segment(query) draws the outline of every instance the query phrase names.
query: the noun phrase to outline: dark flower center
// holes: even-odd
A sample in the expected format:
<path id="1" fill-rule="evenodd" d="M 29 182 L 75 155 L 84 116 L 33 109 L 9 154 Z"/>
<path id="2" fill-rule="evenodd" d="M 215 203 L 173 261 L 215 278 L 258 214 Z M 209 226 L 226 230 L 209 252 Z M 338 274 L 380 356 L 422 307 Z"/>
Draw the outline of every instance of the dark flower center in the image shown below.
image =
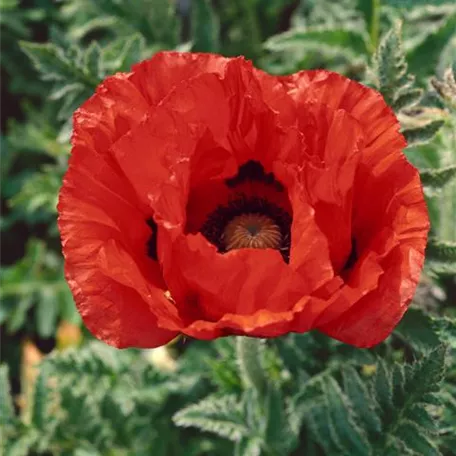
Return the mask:
<path id="1" fill-rule="evenodd" d="M 219 252 L 226 252 L 234 249 L 245 248 L 272 248 L 280 251 L 285 261 L 289 262 L 290 246 L 290 233 L 292 218 L 288 212 L 260 195 L 252 196 L 239 192 L 233 194 L 231 201 L 226 205 L 217 207 L 209 216 L 201 229 L 201 233 L 213 244 L 218 248 Z M 250 181 L 256 181 L 271 187 L 278 193 L 283 192 L 284 188 L 282 184 L 275 179 L 273 173 L 265 173 L 263 166 L 258 161 L 250 161 L 240 166 L 236 176 L 225 181 L 226 185 L 234 190 L 243 183 Z"/>
<path id="2" fill-rule="evenodd" d="M 235 192 L 237 187 L 247 182 L 258 182 L 272 188 L 278 193 L 282 193 L 284 189 L 283 185 L 276 180 L 273 173 L 266 173 L 261 163 L 254 161 L 248 161 L 240 167 L 236 176 L 225 180 L 226 187 L 233 189 L 232 198 L 228 204 L 218 206 L 207 218 L 200 231 L 212 244 L 216 246 L 219 252 L 224 253 L 234 249 L 249 248 L 258 248 L 262 249 L 271 248 L 279 250 L 284 260 L 289 263 L 291 237 L 290 233 L 291 229 L 292 218 L 288 211 L 276 204 L 270 202 L 261 195 L 248 195 L 240 191 Z M 157 261 L 157 224 L 150 218 L 146 221 L 151 229 L 151 235 L 147 243 L 147 253 L 150 258 Z"/>

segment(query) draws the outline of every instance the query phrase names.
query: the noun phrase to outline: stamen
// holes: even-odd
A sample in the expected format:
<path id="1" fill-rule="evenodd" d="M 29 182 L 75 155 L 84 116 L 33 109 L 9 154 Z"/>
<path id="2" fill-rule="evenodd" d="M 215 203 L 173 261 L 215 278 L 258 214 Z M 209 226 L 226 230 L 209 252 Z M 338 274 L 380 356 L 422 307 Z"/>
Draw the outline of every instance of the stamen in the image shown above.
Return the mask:
<path id="1" fill-rule="evenodd" d="M 290 234 L 292 219 L 291 215 L 282 208 L 260 197 L 248 197 L 242 194 L 238 194 L 236 199 L 231 200 L 227 205 L 218 207 L 215 211 L 210 214 L 201 229 L 202 234 L 223 253 L 236 248 L 273 248 L 280 252 L 285 262 L 289 262 L 290 244 Z"/>
<path id="2" fill-rule="evenodd" d="M 226 251 L 243 248 L 257 248 L 262 249 L 271 248 L 275 249 L 279 248 L 282 240 L 282 236 L 279 226 L 270 218 L 264 215 L 251 213 L 249 214 L 243 214 L 233 218 L 227 225 L 223 233 L 223 240 Z"/>

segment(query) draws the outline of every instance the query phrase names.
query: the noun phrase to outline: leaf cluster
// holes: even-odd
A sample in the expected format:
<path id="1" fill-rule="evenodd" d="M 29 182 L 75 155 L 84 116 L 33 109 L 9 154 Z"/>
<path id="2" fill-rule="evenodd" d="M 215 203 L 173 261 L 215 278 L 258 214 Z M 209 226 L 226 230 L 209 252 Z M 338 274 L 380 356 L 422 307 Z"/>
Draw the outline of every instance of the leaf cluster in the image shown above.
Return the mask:
<path id="1" fill-rule="evenodd" d="M 406 364 L 393 361 L 380 350 L 361 353 L 336 342 L 326 342 L 317 334 L 291 335 L 279 339 L 264 349 L 258 361 L 265 367 L 265 352 L 273 351 L 281 363 L 282 381 L 272 380 L 266 368 L 263 372 L 263 380 L 256 379 L 256 386 L 244 375 L 242 365 L 240 371 L 243 389 L 224 393 L 223 388 L 200 401 L 184 408 L 174 415 L 173 421 L 182 428 L 193 427 L 229 440 L 235 444 L 235 454 L 269 455 L 314 454 L 336 455 L 343 454 L 369 455 L 400 454 L 440 454 L 439 446 L 445 446 L 455 435 L 447 430 L 449 416 L 441 404 L 449 400 L 448 387 L 442 388 L 446 349 L 442 342 L 455 327 L 455 321 L 431 320 L 422 311 L 414 310 L 403 322 L 397 336 L 406 344 L 411 344 L 412 361 Z M 267 385 L 264 394 L 260 394 L 256 387 L 263 382 Z M 418 331 L 422 340 L 415 337 Z M 454 368 L 453 360 L 449 365 Z"/>
<path id="2" fill-rule="evenodd" d="M 1 412 L 0 421 L 3 436 L 2 442 L 4 455 L 27 455 L 32 450 L 39 453 L 49 452 L 56 455 L 69 455 L 90 454 L 94 455 L 153 454 L 168 456 L 183 454 L 184 448 L 188 448 L 190 454 L 205 454 L 205 446 L 209 450 L 214 445 L 203 440 L 194 441 L 171 426 L 168 418 L 179 406 L 183 397 L 187 400 L 197 399 L 201 385 L 198 376 L 178 372 L 173 375 L 160 371 L 145 359 L 145 354 L 137 351 L 120 352 L 95 341 L 80 350 L 71 349 L 52 354 L 42 362 L 35 383 L 32 398 L 20 417 L 16 416 L 9 391 L 6 366 L 1 366 L 0 377 Z"/>
<path id="3" fill-rule="evenodd" d="M 38 335 L 44 338 L 48 338 L 55 334 L 57 323 L 61 320 L 78 323 L 80 319 L 76 311 L 73 299 L 63 275 L 63 269 L 60 257 L 46 247 L 43 241 L 31 239 L 26 247 L 26 255 L 14 265 L 0 268 L 0 276 L 2 283 L 0 294 L 0 324 L 5 325 L 6 332 L 13 333 L 25 328 L 32 334 L 36 331 Z"/>

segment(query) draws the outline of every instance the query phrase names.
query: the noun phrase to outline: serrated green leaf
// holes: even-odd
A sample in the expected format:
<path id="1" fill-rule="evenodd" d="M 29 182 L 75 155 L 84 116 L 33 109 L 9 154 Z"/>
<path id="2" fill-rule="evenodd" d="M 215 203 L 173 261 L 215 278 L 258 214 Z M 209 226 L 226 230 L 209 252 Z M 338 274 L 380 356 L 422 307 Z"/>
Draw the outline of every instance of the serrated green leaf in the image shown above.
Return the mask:
<path id="1" fill-rule="evenodd" d="M 328 377 L 324 384 L 324 395 L 326 399 L 326 404 L 332 422 L 334 426 L 334 430 L 338 437 L 338 441 L 345 447 L 346 451 L 353 455 L 368 456 L 372 452 L 363 429 L 359 427 L 353 418 L 353 414 L 348 401 L 336 381 L 332 378 Z"/>
<path id="2" fill-rule="evenodd" d="M 405 443 L 395 436 L 388 436 L 388 442 L 384 450 L 382 450 L 382 455 L 385 454 L 385 456 L 417 456 L 413 451 L 409 451 Z"/>
<path id="3" fill-rule="evenodd" d="M 102 54 L 102 61 L 103 73 L 113 73 L 121 71 L 126 72 L 131 70 L 132 65 L 140 61 L 143 57 L 145 50 L 145 41 L 142 35 L 136 33 L 126 39 L 122 38 L 115 41 L 109 46 L 103 49 Z"/>
<path id="4" fill-rule="evenodd" d="M 102 78 L 101 59 L 101 53 L 102 55 L 101 49 L 97 42 L 92 42 L 89 47 L 85 50 L 83 58 L 84 61 L 83 64 L 85 71 L 94 78 Z"/>
<path id="5" fill-rule="evenodd" d="M 397 22 L 393 28 L 384 36 L 374 56 L 374 70 L 378 78 L 377 87 L 384 97 L 387 103 L 393 105 L 396 91 L 410 85 L 413 80 L 413 78 L 407 74 L 407 64 L 405 60 L 405 54 L 403 50 L 401 34 L 402 32 L 402 22 Z"/>
<path id="6" fill-rule="evenodd" d="M 80 83 L 68 83 L 66 80 L 62 83 L 55 85 L 49 95 L 49 99 L 54 100 L 58 100 L 65 97 L 69 94 L 74 91 L 80 91 L 84 90 L 84 86 Z"/>
<path id="7" fill-rule="evenodd" d="M 290 47 L 303 46 L 307 43 L 312 42 L 317 43 L 321 46 L 325 45 L 330 46 L 340 47 L 344 49 L 352 49 L 356 54 L 363 55 L 367 53 L 367 39 L 365 34 L 361 31 L 350 29 L 316 28 L 310 28 L 308 29 L 296 29 L 288 31 L 272 37 L 265 42 L 266 49 L 277 51 L 281 51 Z"/>
<path id="8" fill-rule="evenodd" d="M 409 377 L 406 382 L 406 389 L 410 392 L 412 388 L 414 388 L 417 396 L 427 393 L 440 391 L 440 383 L 443 377 L 445 365 L 446 346 L 440 346 L 435 349 L 427 353 L 420 361 L 413 365 Z"/>
<path id="9" fill-rule="evenodd" d="M 419 144 L 424 144 L 430 141 L 438 132 L 442 128 L 446 121 L 439 119 L 431 121 L 424 125 L 418 127 L 410 128 L 403 130 L 402 133 L 407 141 L 408 147 L 410 147 Z"/>
<path id="10" fill-rule="evenodd" d="M 402 423 L 397 430 L 397 437 L 410 449 L 420 455 L 433 456 L 440 456 L 441 454 L 438 450 L 437 446 L 427 437 L 425 430 L 412 421 L 407 421 Z"/>
<path id="11" fill-rule="evenodd" d="M 430 238 L 427 245 L 426 252 L 426 257 L 433 260 L 449 262 L 456 262 L 456 242 L 448 242 L 439 240 L 435 238 Z M 456 165 L 455 167 L 455 175 L 456 173 Z"/>
<path id="12" fill-rule="evenodd" d="M 173 416 L 173 421 L 177 426 L 186 427 L 195 427 L 201 430 L 214 433 L 220 436 L 233 441 L 238 441 L 242 438 L 249 437 L 250 433 L 242 415 L 240 403 L 236 397 L 232 395 L 218 397 L 211 396 L 204 399 L 198 403 L 187 407 L 181 410 Z"/>
<path id="13" fill-rule="evenodd" d="M 433 323 L 431 317 L 426 314 L 419 308 L 410 308 L 405 314 L 400 323 L 395 329 L 394 334 L 398 336 L 402 339 L 419 353 L 424 353 L 437 347 L 441 342 L 436 332 L 433 327 Z"/>
<path id="14" fill-rule="evenodd" d="M 67 75 L 69 63 L 66 59 L 63 51 L 52 44 L 42 44 L 27 42 L 22 42 L 21 47 L 23 50 L 29 57 L 32 61 L 35 67 L 43 76 L 47 80 L 64 80 Z"/>
<path id="15" fill-rule="evenodd" d="M 377 402 L 382 410 L 384 415 L 389 413 L 393 409 L 392 394 L 392 383 L 391 374 L 382 360 L 378 362 L 373 382 L 373 392 L 375 396 Z"/>
<path id="16" fill-rule="evenodd" d="M 60 188 L 63 171 L 60 167 L 52 166 L 48 165 L 41 170 L 35 173 L 28 178 L 20 190 L 10 201 L 10 205 L 16 208 L 20 207 L 25 211 L 32 214 L 40 211 L 40 220 L 46 214 L 54 214 L 56 211 L 57 197 Z"/>
<path id="17" fill-rule="evenodd" d="M 442 80 L 440 80 L 435 77 L 430 79 L 431 84 L 438 94 L 444 103 L 451 107 L 456 108 L 456 83 L 454 73 L 455 69 L 449 66 L 444 73 Z M 454 47 L 456 53 L 456 34 L 452 41 L 448 43 L 448 46 Z"/>
<path id="18" fill-rule="evenodd" d="M 306 425 L 312 434 L 313 440 L 319 444 L 324 449 L 326 454 L 344 454 L 345 450 L 338 438 L 330 419 L 329 412 L 323 401 L 321 402 L 316 402 L 313 407 L 308 409 L 305 419 Z"/>
<path id="19" fill-rule="evenodd" d="M 265 402 L 265 418 L 266 422 L 265 433 L 265 442 L 268 448 L 273 448 L 277 454 L 287 454 L 296 448 L 298 435 L 293 433 L 287 418 L 286 411 L 285 402 L 279 389 L 270 384 Z"/>
<path id="20" fill-rule="evenodd" d="M 430 271 L 433 276 L 447 276 L 452 277 L 456 275 L 456 263 L 452 263 L 435 261 L 429 261 L 427 265 Z"/>
<path id="21" fill-rule="evenodd" d="M 434 420 L 423 404 L 414 404 L 409 408 L 404 416 L 408 419 L 412 421 L 417 425 L 426 430 L 427 433 L 436 431 L 436 424 Z"/>
<path id="22" fill-rule="evenodd" d="M 424 169 L 420 170 L 420 175 L 422 183 L 425 186 L 436 188 L 441 188 L 452 180 L 456 177 L 456 165 L 452 165 L 447 167 L 434 169 L 435 168 Z"/>
<path id="23" fill-rule="evenodd" d="M 410 89 L 408 88 L 402 91 L 398 91 L 395 96 L 392 106 L 395 111 L 398 112 L 403 109 L 410 107 L 416 104 L 421 100 L 423 93 L 422 89 L 418 88 L 414 88 Z"/>
<path id="24" fill-rule="evenodd" d="M 65 50 L 51 43 L 42 44 L 25 42 L 20 43 L 22 49 L 29 57 L 32 61 L 35 67 L 40 73 L 43 80 L 50 81 L 67 81 L 70 83 L 80 82 L 89 88 L 95 88 L 99 81 L 98 79 L 83 72 L 81 65 L 82 54 L 80 49 L 74 45 Z"/>
<path id="25" fill-rule="evenodd" d="M 378 416 L 378 412 L 375 408 L 375 403 L 365 383 L 361 379 L 359 375 L 353 367 L 347 367 L 342 371 L 343 377 L 344 390 L 353 406 L 353 411 L 364 424 L 368 433 L 381 433 L 381 422 Z"/>

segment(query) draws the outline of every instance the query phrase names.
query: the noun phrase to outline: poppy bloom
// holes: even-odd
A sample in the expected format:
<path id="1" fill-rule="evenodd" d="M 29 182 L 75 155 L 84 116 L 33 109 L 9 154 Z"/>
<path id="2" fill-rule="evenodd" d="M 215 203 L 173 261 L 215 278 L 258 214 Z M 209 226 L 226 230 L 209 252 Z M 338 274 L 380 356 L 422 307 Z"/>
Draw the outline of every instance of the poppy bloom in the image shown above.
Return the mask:
<path id="1" fill-rule="evenodd" d="M 73 147 L 58 206 L 66 276 L 85 324 L 96 337 L 114 346 L 156 347 L 181 334 L 204 340 L 232 334 L 268 337 L 317 329 L 332 337 L 360 347 L 370 347 L 386 338 L 404 314 L 415 290 L 423 264 L 429 222 L 418 172 L 401 153 L 406 143 L 399 131 L 398 121 L 379 93 L 338 74 L 321 70 L 300 72 L 286 77 L 270 76 L 242 58 L 226 58 L 211 54 L 164 52 L 134 66 L 129 74 L 120 73 L 106 79 L 74 115 Z"/>

